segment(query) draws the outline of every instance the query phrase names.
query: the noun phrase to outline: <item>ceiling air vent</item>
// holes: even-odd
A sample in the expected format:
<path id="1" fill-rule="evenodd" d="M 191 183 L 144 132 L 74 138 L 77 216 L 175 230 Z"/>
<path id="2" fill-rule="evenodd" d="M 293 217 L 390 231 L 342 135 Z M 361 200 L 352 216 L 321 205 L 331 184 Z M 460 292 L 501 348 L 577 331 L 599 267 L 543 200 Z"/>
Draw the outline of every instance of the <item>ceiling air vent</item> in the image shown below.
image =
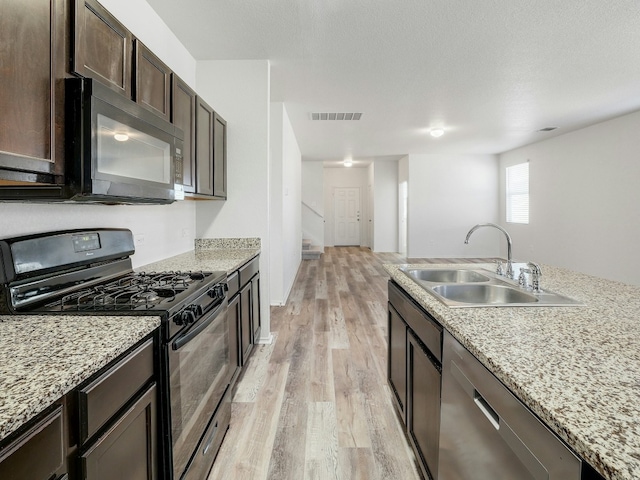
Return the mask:
<path id="1" fill-rule="evenodd" d="M 362 116 L 362 113 L 323 113 L 315 112 L 311 114 L 311 119 L 314 120 L 360 120 Z"/>

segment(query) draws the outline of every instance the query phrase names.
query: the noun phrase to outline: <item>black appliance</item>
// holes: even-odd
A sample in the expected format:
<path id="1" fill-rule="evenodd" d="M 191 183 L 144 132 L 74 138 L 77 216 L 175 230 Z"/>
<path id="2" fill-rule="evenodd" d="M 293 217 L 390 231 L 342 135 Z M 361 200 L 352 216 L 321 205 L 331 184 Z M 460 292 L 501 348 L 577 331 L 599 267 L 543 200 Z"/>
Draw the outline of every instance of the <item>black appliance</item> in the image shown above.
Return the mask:
<path id="1" fill-rule="evenodd" d="M 172 203 L 176 198 L 175 191 L 182 189 L 183 161 L 183 131 L 107 87 L 92 79 L 71 78 L 66 80 L 66 148 L 67 152 L 65 198 L 75 201 L 113 203 Z"/>
<path id="2" fill-rule="evenodd" d="M 155 315 L 161 317 L 161 345 L 158 356 L 161 391 L 161 430 L 163 434 L 162 470 L 164 479 L 204 479 L 212 465 L 230 421 L 230 383 L 233 371 L 230 365 L 229 324 L 227 320 L 227 293 L 226 272 L 133 272 L 130 257 L 135 251 L 132 232 L 125 229 L 94 229 L 57 232 L 0 240 L 0 314 Z"/>

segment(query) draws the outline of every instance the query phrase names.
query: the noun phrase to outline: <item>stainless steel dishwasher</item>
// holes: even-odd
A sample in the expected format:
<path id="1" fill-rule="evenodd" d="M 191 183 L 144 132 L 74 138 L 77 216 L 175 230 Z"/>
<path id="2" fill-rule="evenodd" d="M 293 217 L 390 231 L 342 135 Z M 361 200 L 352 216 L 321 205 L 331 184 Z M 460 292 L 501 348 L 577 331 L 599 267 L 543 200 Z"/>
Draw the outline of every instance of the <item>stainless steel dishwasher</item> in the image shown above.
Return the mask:
<path id="1" fill-rule="evenodd" d="M 438 480 L 528 480 L 579 480 L 581 476 L 581 460 L 492 374 L 449 333 L 445 332 L 443 350 L 442 395 Z"/>

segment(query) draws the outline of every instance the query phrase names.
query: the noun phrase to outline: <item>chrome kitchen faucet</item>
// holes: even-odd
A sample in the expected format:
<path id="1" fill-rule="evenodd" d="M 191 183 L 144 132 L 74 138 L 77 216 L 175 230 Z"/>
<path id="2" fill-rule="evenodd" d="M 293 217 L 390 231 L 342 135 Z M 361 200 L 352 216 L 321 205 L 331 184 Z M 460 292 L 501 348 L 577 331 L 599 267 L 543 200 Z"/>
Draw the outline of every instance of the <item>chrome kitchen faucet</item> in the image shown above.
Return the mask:
<path id="1" fill-rule="evenodd" d="M 511 279 L 515 278 L 514 277 L 513 267 L 512 260 L 512 241 L 510 236 L 508 232 L 502 227 L 496 224 L 492 223 L 487 223 L 483 224 L 478 224 L 471 228 L 467 234 L 464 244 L 469 244 L 469 239 L 473 232 L 482 227 L 493 227 L 501 231 L 505 235 L 507 242 L 507 268 L 505 276 Z M 498 268 L 500 269 L 501 263 Z M 502 275 L 499 271 L 498 273 Z"/>

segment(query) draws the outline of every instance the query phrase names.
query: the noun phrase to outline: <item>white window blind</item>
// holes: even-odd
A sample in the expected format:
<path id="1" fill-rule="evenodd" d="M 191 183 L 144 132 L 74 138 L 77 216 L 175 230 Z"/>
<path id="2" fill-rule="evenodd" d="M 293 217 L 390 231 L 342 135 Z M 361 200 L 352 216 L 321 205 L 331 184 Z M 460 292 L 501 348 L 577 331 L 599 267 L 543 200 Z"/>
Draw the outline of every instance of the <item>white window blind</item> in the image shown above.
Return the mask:
<path id="1" fill-rule="evenodd" d="M 529 224 L 529 162 L 511 166 L 506 168 L 506 222 L 513 223 Z"/>

